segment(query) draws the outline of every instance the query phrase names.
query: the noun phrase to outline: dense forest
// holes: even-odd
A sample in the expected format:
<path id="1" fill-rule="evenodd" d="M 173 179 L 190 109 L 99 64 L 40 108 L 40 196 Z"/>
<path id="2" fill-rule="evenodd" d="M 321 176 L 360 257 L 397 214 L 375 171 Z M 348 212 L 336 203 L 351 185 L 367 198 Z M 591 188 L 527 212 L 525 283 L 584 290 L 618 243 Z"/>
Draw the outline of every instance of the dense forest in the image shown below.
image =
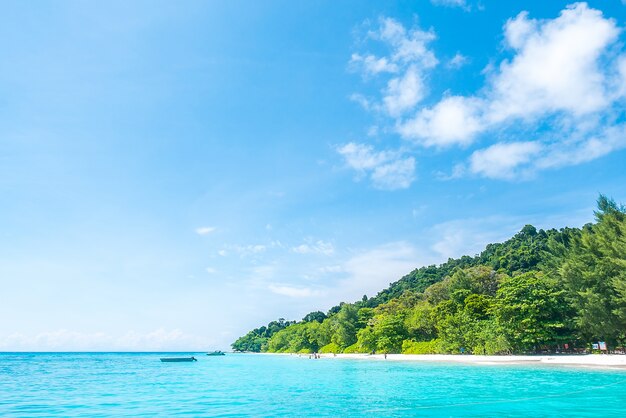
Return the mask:
<path id="1" fill-rule="evenodd" d="M 237 351 L 311 353 L 365 353 L 372 352 L 426 354 L 441 353 L 502 354 L 553 351 L 590 350 L 594 342 L 603 341 L 612 349 L 626 342 L 626 208 L 601 194 L 598 200 L 595 223 L 578 228 L 539 230 L 529 224 L 505 243 L 489 244 L 481 254 L 452 259 L 438 266 L 422 267 L 411 272 L 372 298 L 365 297 L 354 303 L 342 303 L 326 312 L 312 312 L 298 322 L 281 319 L 251 331 L 233 343 L 232 348 Z"/>

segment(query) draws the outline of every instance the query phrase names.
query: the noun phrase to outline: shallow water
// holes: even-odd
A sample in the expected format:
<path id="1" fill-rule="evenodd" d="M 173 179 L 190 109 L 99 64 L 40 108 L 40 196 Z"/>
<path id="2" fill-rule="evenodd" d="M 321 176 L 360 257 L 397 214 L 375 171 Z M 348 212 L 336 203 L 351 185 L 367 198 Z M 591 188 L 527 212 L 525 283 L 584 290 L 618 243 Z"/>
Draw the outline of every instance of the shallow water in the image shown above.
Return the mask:
<path id="1" fill-rule="evenodd" d="M 307 357 L 234 354 L 218 357 L 207 357 L 200 353 L 193 353 L 200 361 L 193 363 L 160 363 L 161 353 L 0 353 L 0 416 L 169 416 L 176 415 L 199 416 L 530 416 L 626 416 L 626 371 L 595 370 L 554 366 L 504 365 L 474 365 L 343 359 L 327 359 L 311 360 Z"/>

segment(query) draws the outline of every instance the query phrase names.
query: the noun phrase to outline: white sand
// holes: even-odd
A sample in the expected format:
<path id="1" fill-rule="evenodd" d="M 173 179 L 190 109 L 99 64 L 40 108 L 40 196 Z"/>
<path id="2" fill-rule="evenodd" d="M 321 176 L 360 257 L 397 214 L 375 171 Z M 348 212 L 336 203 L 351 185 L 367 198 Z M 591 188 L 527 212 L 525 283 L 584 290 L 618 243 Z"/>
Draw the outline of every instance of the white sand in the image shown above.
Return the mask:
<path id="1" fill-rule="evenodd" d="M 453 355 L 423 355 L 401 354 L 388 354 L 386 360 L 383 354 L 370 355 L 366 354 L 321 354 L 322 359 L 334 358 L 341 359 L 351 359 L 393 361 L 449 362 L 489 365 L 504 364 L 545 364 L 575 366 L 581 366 L 597 368 L 622 368 L 626 369 L 626 355 L 543 355 L 531 356 L 515 355 L 505 356 Z"/>

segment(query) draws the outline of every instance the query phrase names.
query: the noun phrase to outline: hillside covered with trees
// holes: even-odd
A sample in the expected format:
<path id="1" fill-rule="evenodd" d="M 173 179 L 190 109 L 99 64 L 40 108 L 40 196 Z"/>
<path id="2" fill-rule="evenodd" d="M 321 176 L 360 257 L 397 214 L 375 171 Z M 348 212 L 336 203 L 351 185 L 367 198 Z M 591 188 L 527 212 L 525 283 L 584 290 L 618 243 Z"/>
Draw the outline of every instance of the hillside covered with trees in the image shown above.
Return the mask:
<path id="1" fill-rule="evenodd" d="M 232 344 L 233 350 L 258 352 L 331 353 L 365 353 L 373 351 L 391 353 L 449 353 L 498 354 L 536 352 L 540 350 L 589 349 L 593 342 L 605 341 L 609 347 L 623 346 L 626 340 L 626 208 L 601 195 L 598 200 L 595 223 L 578 228 L 539 230 L 529 224 L 505 243 L 489 244 L 481 254 L 452 259 L 438 266 L 417 268 L 370 299 L 366 296 L 356 303 L 342 303 L 326 312 L 312 312 L 298 322 L 279 320 L 251 331 Z"/>

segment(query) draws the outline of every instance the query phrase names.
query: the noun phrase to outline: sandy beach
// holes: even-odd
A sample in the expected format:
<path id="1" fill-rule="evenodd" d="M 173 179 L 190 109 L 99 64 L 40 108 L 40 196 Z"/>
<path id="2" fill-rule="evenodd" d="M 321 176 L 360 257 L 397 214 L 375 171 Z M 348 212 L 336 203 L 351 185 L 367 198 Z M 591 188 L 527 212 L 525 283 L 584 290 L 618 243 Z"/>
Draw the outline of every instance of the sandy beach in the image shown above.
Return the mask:
<path id="1" fill-rule="evenodd" d="M 436 354 L 426 355 L 400 354 L 388 354 L 385 359 L 384 354 L 339 354 L 335 355 L 331 354 L 320 354 L 321 359 L 352 359 L 386 361 L 409 361 L 432 362 L 448 362 L 483 365 L 522 364 L 538 364 L 600 368 L 610 368 L 626 370 L 626 355 L 600 355 L 596 354 L 582 355 L 538 355 L 534 356 L 522 355 L 498 356 L 460 355 L 440 355 Z"/>

